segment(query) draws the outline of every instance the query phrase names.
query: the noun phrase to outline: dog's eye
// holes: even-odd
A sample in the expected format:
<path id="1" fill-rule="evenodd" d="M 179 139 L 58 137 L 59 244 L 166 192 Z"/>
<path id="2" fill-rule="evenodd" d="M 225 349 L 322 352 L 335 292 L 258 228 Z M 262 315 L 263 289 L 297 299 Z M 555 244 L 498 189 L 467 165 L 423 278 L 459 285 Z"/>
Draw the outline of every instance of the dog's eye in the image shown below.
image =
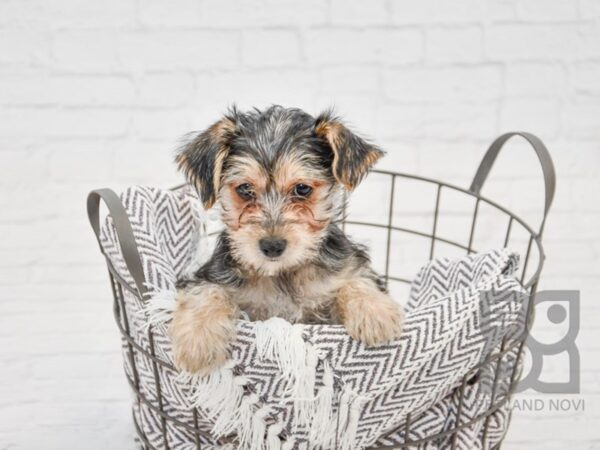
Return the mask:
<path id="1" fill-rule="evenodd" d="M 240 185 L 236 188 L 237 195 L 238 194 L 242 199 L 246 200 L 250 200 L 254 198 L 255 196 L 252 185 L 249 183 L 244 183 Z"/>
<path id="2" fill-rule="evenodd" d="M 294 196 L 302 198 L 306 198 L 310 195 L 312 191 L 312 187 L 309 186 L 304 184 L 298 184 L 294 186 L 294 191 L 293 189 Z"/>

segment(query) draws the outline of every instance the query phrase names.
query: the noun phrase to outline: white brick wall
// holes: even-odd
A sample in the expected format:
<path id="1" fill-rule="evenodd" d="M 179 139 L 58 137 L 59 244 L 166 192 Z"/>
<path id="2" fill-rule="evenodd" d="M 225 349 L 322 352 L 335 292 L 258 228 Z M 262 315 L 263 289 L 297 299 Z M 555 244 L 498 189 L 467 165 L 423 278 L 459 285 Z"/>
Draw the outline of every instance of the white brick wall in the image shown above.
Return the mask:
<path id="1" fill-rule="evenodd" d="M 425 0 L 417 1 L 267 0 L 109 0 L 101 2 L 66 0 L 0 0 L 0 449 L 133 449 L 128 396 L 121 370 L 118 338 L 112 319 L 109 288 L 104 267 L 84 215 L 84 197 L 90 189 L 106 185 L 117 189 L 136 183 L 168 186 L 180 181 L 171 161 L 173 148 L 184 132 L 205 127 L 233 101 L 243 107 L 282 103 L 316 112 L 332 103 L 351 123 L 389 150 L 386 167 L 441 178 L 466 187 L 487 143 L 500 132 L 516 128 L 536 132 L 548 143 L 558 171 L 558 189 L 545 240 L 548 258 L 541 287 L 582 290 L 582 325 L 578 340 L 582 363 L 582 395 L 586 402 L 585 412 L 516 412 L 506 449 L 600 449 L 600 344 L 600 303 L 596 297 L 600 276 L 600 201 L 600 0 Z M 515 145 L 500 158 L 486 192 L 531 220 L 538 220 L 541 203 L 539 167 L 524 146 Z M 562 364 L 548 364 L 545 377 L 565 377 L 566 369 Z"/>

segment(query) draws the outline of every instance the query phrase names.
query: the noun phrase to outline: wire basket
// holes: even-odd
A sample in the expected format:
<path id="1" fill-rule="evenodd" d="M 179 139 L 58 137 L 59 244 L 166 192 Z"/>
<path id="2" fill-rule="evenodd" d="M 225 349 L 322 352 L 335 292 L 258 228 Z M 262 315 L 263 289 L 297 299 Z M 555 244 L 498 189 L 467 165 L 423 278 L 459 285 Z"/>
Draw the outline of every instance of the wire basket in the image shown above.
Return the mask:
<path id="1" fill-rule="evenodd" d="M 354 209 L 352 201 L 342 224 L 345 231 L 359 240 L 370 244 L 374 268 L 382 274 L 392 295 L 404 299 L 411 283 L 411 277 L 424 262 L 439 256 L 456 256 L 473 253 L 485 248 L 510 247 L 524 256 L 519 280 L 530 295 L 526 312 L 526 322 L 530 328 L 534 314 L 534 298 L 545 258 L 542 243 L 542 234 L 555 191 L 555 174 L 551 157 L 540 139 L 528 132 L 506 133 L 492 143 L 479 166 L 469 188 L 465 189 L 440 181 L 409 174 L 374 169 L 356 196 L 365 195 L 370 208 Z M 142 301 L 145 291 L 144 274 L 128 218 L 117 196 L 110 189 L 90 192 L 88 199 L 88 214 L 94 232 L 99 239 L 100 226 L 99 207 L 101 198 L 107 205 L 115 227 L 120 230 L 119 240 L 124 260 L 135 283 L 131 284 L 121 277 L 110 261 L 106 258 L 114 301 L 113 310 L 116 323 L 122 337 L 128 362 L 132 368 L 132 376 L 126 375 L 138 405 L 142 404 L 160 417 L 164 445 L 159 448 L 168 449 L 167 426 L 180 427 L 196 438 L 191 448 L 202 449 L 201 436 L 209 436 L 209 431 L 198 426 L 198 410 L 192 410 L 195 427 L 181 421 L 164 403 L 158 366 L 176 370 L 171 364 L 157 356 L 151 330 L 147 331 L 149 348 L 142 347 L 133 339 L 124 299 L 125 290 Z M 419 419 L 409 414 L 403 428 L 405 439 L 401 445 L 371 447 L 371 449 L 411 449 L 439 439 L 444 435 L 450 439 L 452 449 L 456 448 L 459 431 L 478 422 L 482 425 L 484 443 L 492 415 L 509 402 L 517 386 L 527 332 L 468 372 L 458 388 L 460 393 L 458 409 L 452 429 L 411 440 L 411 425 Z M 536 229 L 501 205 L 481 195 L 481 190 L 502 147 L 512 136 L 521 136 L 531 145 L 541 164 L 545 187 L 545 200 L 542 221 Z M 463 417 L 462 406 L 465 388 L 483 368 L 494 373 L 490 406 L 475 417 Z M 139 355 L 146 356 L 153 366 L 157 397 L 154 402 L 140 391 L 135 359 Z M 134 414 L 134 424 L 140 444 L 146 450 L 159 449 L 150 443 Z M 418 190 L 430 191 L 431 205 L 409 201 Z M 508 372 L 500 370 L 502 358 L 511 352 L 516 355 Z M 497 386 L 501 381 L 510 387 L 502 393 L 498 393 Z M 491 448 L 500 448 L 503 438 Z M 490 233 L 491 227 L 501 232 Z"/>

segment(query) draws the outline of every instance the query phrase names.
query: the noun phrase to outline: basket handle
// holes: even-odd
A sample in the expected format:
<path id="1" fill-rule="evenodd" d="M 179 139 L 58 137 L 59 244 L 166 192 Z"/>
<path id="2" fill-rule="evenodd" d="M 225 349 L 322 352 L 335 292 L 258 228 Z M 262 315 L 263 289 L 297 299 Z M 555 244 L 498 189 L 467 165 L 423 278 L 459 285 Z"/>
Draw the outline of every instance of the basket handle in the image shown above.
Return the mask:
<path id="1" fill-rule="evenodd" d="M 554 166 L 550 154 L 542 141 L 536 136 L 527 132 L 509 132 L 498 137 L 489 147 L 478 168 L 469 190 L 478 196 L 500 151 L 506 142 L 514 136 L 519 136 L 525 139 L 531 145 L 537 156 L 541 165 L 544 179 L 545 200 L 544 212 L 538 235 L 541 235 L 543 230 L 546 219 L 554 197 L 556 185 L 556 176 Z"/>
<path id="2" fill-rule="evenodd" d="M 120 199 L 115 192 L 109 189 L 98 189 L 90 192 L 87 198 L 87 211 L 89 220 L 102 254 L 106 255 L 101 243 L 100 236 L 100 223 L 99 212 L 100 200 L 103 200 L 107 207 L 111 216 L 117 235 L 122 255 L 128 270 L 133 279 L 141 297 L 146 293 L 145 283 L 145 278 L 140 257 L 131 226 L 127 213 Z"/>

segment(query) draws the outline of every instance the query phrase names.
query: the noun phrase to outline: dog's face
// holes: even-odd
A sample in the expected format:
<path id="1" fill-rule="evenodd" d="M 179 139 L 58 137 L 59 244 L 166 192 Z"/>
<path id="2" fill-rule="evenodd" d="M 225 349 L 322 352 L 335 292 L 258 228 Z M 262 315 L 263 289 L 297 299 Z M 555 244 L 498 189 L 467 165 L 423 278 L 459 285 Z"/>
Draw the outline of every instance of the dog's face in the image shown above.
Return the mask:
<path id="1" fill-rule="evenodd" d="M 178 164 L 198 191 L 206 208 L 210 208 L 218 199 L 221 205 L 223 222 L 227 226 L 232 255 L 241 265 L 262 275 L 271 276 L 314 260 L 331 221 L 339 217 L 342 209 L 344 188 L 350 190 L 354 188 L 383 153 L 354 134 L 329 113 L 314 118 L 300 110 L 273 106 L 266 110 L 241 113 L 234 109 L 218 122 L 186 144 L 177 156 Z"/>

